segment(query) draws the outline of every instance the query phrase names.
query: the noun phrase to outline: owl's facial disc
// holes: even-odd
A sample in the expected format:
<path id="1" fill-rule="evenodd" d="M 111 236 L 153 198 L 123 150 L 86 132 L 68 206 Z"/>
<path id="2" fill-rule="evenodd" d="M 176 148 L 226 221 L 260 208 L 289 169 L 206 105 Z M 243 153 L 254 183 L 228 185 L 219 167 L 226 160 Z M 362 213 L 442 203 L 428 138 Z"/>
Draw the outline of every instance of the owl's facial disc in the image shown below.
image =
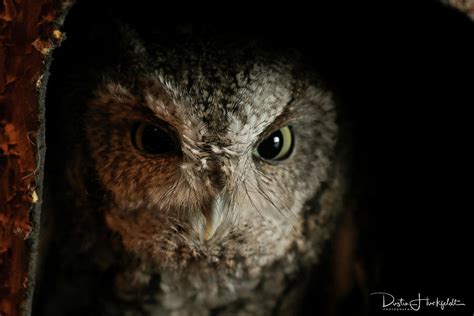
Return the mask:
<path id="1" fill-rule="evenodd" d="M 336 113 L 331 94 L 314 85 L 312 80 L 294 78 L 292 63 L 246 62 L 240 64 L 231 60 L 221 65 L 213 60 L 199 60 L 197 65 L 194 57 L 188 61 L 160 64 L 160 72 L 141 75 L 133 85 L 105 82 L 96 92 L 96 97 L 87 105 L 87 134 L 94 162 L 104 188 L 110 191 L 111 202 L 107 212 L 107 226 L 120 233 L 125 248 L 141 256 L 142 252 L 162 267 L 181 265 L 197 260 L 213 259 L 214 253 L 221 253 L 227 258 L 248 258 L 260 265 L 267 264 L 277 257 L 283 256 L 298 234 L 306 203 L 327 179 L 337 135 Z M 262 261 L 255 254 L 266 257 Z"/>

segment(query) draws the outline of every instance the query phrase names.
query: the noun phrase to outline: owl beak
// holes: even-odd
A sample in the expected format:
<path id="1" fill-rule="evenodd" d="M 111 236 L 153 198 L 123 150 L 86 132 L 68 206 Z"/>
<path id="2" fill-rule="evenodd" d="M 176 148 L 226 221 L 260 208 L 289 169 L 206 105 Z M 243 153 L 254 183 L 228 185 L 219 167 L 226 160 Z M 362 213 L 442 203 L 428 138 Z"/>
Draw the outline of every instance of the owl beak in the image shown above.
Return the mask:
<path id="1" fill-rule="evenodd" d="M 203 234 L 203 237 L 205 241 L 209 240 L 214 235 L 222 220 L 224 212 L 224 202 L 223 198 L 219 194 L 214 201 L 209 211 L 203 212 L 206 219 L 206 223 Z"/>

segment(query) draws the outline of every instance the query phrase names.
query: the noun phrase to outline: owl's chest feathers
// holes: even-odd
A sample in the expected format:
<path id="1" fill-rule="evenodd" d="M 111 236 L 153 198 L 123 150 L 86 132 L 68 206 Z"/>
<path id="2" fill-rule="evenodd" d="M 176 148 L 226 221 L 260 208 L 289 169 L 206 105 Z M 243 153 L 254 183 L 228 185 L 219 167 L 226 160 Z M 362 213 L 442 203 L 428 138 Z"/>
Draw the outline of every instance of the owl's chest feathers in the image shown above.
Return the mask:
<path id="1" fill-rule="evenodd" d="M 250 258 L 228 258 L 226 262 L 215 262 L 210 258 L 202 258 L 203 260 L 190 263 L 183 269 L 176 270 L 164 269 L 159 272 L 147 270 L 144 264 L 133 267 L 118 276 L 119 294 L 124 299 L 142 303 L 150 313 L 161 309 L 166 314 L 171 311 L 186 315 L 190 314 L 204 315 L 213 310 L 227 311 L 232 314 L 233 305 L 245 304 L 245 306 L 260 305 L 261 310 L 267 310 L 275 305 L 289 284 L 301 270 L 301 262 L 298 258 L 298 246 L 294 242 L 286 251 L 285 255 L 274 261 L 266 264 L 264 259 L 254 260 Z M 151 288 L 151 283 L 155 283 L 155 288 Z M 129 296 L 129 292 L 136 295 Z M 233 263 L 229 265 L 231 259 Z"/>

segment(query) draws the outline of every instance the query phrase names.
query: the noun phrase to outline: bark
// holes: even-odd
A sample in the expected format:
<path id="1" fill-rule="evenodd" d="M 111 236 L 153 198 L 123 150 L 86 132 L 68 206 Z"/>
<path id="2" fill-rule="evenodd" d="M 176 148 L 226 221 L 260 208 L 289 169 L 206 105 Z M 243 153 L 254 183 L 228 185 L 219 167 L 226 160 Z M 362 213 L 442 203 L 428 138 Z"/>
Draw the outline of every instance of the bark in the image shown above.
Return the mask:
<path id="1" fill-rule="evenodd" d="M 63 36 L 59 28 L 65 11 L 69 4 L 52 0 L 26 0 L 22 1 L 4 0 L 0 3 L 0 315 L 29 315 L 34 284 L 34 276 L 42 191 L 43 165 L 45 151 L 44 136 L 44 104 L 45 90 L 52 50 L 59 44 Z"/>

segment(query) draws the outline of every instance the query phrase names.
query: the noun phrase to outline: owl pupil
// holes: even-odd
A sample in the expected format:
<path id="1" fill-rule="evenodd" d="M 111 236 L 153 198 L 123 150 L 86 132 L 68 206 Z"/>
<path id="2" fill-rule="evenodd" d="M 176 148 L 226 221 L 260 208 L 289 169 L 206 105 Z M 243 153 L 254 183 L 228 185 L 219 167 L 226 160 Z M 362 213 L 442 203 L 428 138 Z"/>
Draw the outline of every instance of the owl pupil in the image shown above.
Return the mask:
<path id="1" fill-rule="evenodd" d="M 262 142 L 260 144 L 258 148 L 258 152 L 261 157 L 265 159 L 271 159 L 276 157 L 280 152 L 283 146 L 283 137 L 282 132 L 279 130 L 272 134 Z"/>
<path id="2" fill-rule="evenodd" d="M 135 129 L 134 142 L 135 147 L 136 147 L 143 152 L 150 154 L 163 154 L 173 152 L 177 150 L 177 145 L 175 141 L 171 135 L 166 131 L 158 127 L 151 125 L 142 125 Z"/>

